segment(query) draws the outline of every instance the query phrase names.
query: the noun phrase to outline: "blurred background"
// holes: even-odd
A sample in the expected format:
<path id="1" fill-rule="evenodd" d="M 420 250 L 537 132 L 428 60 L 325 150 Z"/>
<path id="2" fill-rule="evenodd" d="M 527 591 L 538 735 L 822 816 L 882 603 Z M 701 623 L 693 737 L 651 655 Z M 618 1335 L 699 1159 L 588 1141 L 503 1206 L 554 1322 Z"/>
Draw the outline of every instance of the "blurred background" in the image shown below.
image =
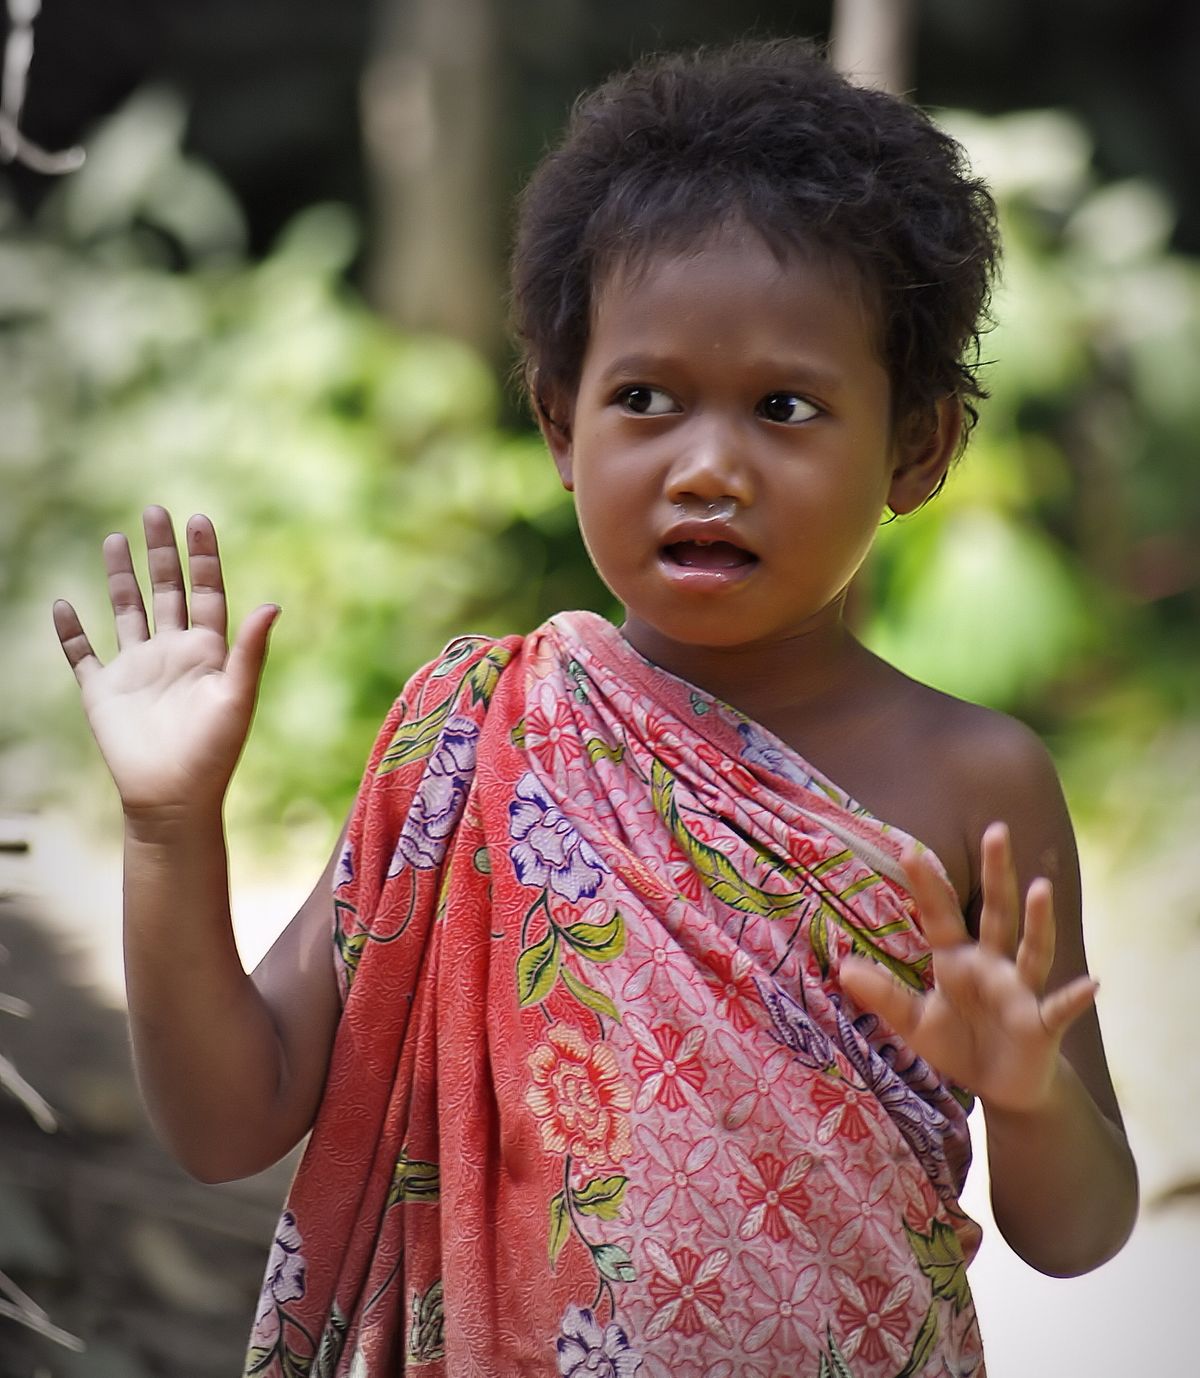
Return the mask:
<path id="1" fill-rule="evenodd" d="M 993 1378 L 1188 1370 L 1188 1274 L 1200 1261 L 1200 1073 L 1187 1055 L 1200 959 L 1200 197 L 1200 8 L 1166 0 L 374 0 L 207 0 L 10 0 L 0 140 L 0 1373 L 6 1378 L 226 1378 L 238 1368 L 288 1163 L 261 1179 L 217 1189 L 191 1184 L 152 1143 L 133 1092 L 121 1010 L 118 817 L 49 622 L 53 597 L 71 597 L 103 656 L 110 645 L 98 546 L 110 529 L 135 531 L 145 502 L 211 514 L 222 537 L 235 616 L 266 599 L 282 604 L 256 725 L 228 807 L 240 945 L 252 962 L 306 894 L 336 837 L 376 727 L 407 674 L 460 631 L 520 632 L 568 605 L 615 611 L 588 565 L 570 511 L 516 392 L 504 332 L 504 266 L 514 193 L 583 88 L 646 50 L 765 34 L 835 35 L 845 65 L 910 93 L 962 139 L 1001 202 L 1008 263 L 986 347 L 992 396 L 966 458 L 932 508 L 886 528 L 857 596 L 862 633 L 885 656 L 944 689 L 1021 715 L 1048 739 L 1081 835 L 1090 951 L 1110 1059 L 1143 1175 L 1144 1211 L 1129 1249 L 1096 1275 L 1068 1283 L 1037 1277 L 991 1232 L 972 1274 Z M 80 169 L 57 177 L 26 165 L 81 144 Z M 967 1205 L 988 1216 L 981 1163 Z"/>

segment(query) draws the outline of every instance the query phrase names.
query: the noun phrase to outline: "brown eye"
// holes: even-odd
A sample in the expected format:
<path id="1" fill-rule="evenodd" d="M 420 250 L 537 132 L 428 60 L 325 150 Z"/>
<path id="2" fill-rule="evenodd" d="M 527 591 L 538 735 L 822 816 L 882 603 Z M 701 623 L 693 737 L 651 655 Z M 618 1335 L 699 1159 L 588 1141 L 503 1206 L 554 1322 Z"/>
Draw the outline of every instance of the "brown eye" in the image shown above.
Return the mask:
<path id="1" fill-rule="evenodd" d="M 811 419 L 819 414 L 818 408 L 799 395 L 787 392 L 774 392 L 763 398 L 759 405 L 759 413 L 767 420 L 781 424 L 798 424 Z"/>
<path id="2" fill-rule="evenodd" d="M 638 415 L 651 416 L 665 415 L 678 410 L 674 400 L 664 390 L 642 385 L 637 385 L 623 389 L 617 399 L 625 409 Z"/>

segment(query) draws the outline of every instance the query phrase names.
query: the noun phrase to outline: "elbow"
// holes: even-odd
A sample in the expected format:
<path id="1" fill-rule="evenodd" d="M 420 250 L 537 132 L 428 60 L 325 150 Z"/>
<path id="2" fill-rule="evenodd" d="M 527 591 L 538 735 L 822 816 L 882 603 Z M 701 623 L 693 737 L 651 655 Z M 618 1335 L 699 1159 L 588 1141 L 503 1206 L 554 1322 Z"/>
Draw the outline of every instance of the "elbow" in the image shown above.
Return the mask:
<path id="1" fill-rule="evenodd" d="M 1046 1276 L 1065 1279 L 1084 1275 L 1102 1266 L 1118 1254 L 1129 1239 L 1137 1219 L 1139 1198 L 1136 1175 L 1131 1171 L 1130 1177 L 1120 1190 L 1095 1203 L 1086 1218 L 1073 1223 L 1048 1221 L 1043 1229 L 1030 1232 L 1027 1225 L 1021 1229 L 1006 1229 L 1003 1222 L 997 1221 L 1007 1242 L 1028 1265 Z"/>

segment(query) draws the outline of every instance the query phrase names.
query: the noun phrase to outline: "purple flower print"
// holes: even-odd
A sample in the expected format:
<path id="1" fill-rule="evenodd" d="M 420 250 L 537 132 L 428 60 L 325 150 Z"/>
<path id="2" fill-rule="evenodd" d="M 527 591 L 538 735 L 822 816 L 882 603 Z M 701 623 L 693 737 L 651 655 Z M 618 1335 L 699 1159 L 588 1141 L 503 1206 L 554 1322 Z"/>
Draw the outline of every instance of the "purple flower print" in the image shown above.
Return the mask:
<path id="1" fill-rule="evenodd" d="M 398 841 L 388 876 L 397 875 L 406 863 L 417 869 L 434 869 L 441 863 L 449 839 L 461 816 L 474 771 L 479 727 L 473 719 L 460 715 L 451 715 L 447 719 L 427 764 Z"/>
<path id="2" fill-rule="evenodd" d="M 509 804 L 510 834 L 515 843 L 510 852 L 518 882 L 528 886 L 545 886 L 572 902 L 595 895 L 606 868 L 594 851 L 543 791 L 532 773 L 526 772 L 516 786 L 516 798 Z"/>
<path id="3" fill-rule="evenodd" d="M 873 1094 L 906 1140 L 934 1186 L 946 1182 L 948 1168 L 943 1137 L 950 1126 L 947 1118 L 906 1082 L 869 1042 L 864 1033 L 879 1025 L 876 1016 L 866 1015 L 852 1025 L 841 1009 L 835 1005 L 839 1045 L 868 1090 Z"/>
<path id="4" fill-rule="evenodd" d="M 601 1329 L 592 1311 L 573 1304 L 567 1308 L 561 1323 L 561 1334 L 557 1341 L 558 1371 L 562 1378 L 632 1378 L 642 1366 L 642 1358 L 631 1350 L 624 1330 L 614 1322 Z"/>
<path id="5" fill-rule="evenodd" d="M 285 1210 L 280 1219 L 268 1262 L 251 1342 L 252 1347 L 273 1350 L 278 1342 L 281 1323 L 280 1309 L 287 1303 L 301 1299 L 305 1294 L 306 1263 L 301 1251 L 303 1243 L 293 1212 Z"/>
<path id="6" fill-rule="evenodd" d="M 799 1062 L 806 1067 L 819 1070 L 829 1067 L 833 1060 L 830 1044 L 826 1036 L 812 1021 L 804 1008 L 775 982 L 756 981 L 760 996 L 770 1015 L 779 1041 L 792 1050 Z"/>
<path id="7" fill-rule="evenodd" d="M 767 769 L 776 774 L 807 787 L 812 784 L 812 776 L 798 768 L 796 760 L 771 742 L 763 733 L 748 722 L 742 721 L 737 724 L 737 731 L 743 742 L 740 759 Z"/>

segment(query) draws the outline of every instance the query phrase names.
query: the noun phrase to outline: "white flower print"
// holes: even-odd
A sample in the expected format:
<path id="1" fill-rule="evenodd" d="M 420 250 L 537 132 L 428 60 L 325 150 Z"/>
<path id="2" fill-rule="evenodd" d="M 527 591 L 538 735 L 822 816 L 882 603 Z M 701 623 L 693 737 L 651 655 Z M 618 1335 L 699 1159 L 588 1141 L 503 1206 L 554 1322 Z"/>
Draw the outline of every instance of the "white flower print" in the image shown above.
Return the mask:
<path id="1" fill-rule="evenodd" d="M 714 1230 L 725 1231 L 724 1221 L 703 1192 L 696 1176 L 707 1168 L 717 1151 L 717 1143 L 711 1139 L 702 1139 L 692 1145 L 675 1137 L 659 1139 L 643 1124 L 637 1131 L 637 1139 L 647 1156 L 667 1179 L 650 1199 L 642 1216 L 642 1224 L 647 1227 L 654 1227 L 686 1203 L 696 1210 Z M 652 1182 L 660 1181 L 659 1172 L 647 1175 Z"/>
<path id="2" fill-rule="evenodd" d="M 779 1281 L 749 1252 L 741 1257 L 742 1265 L 774 1309 L 746 1333 L 743 1343 L 747 1352 L 754 1353 L 762 1349 L 781 1332 L 780 1338 L 800 1349 L 820 1350 L 820 1345 L 814 1333 L 804 1320 L 802 1309 L 820 1278 L 821 1270 L 816 1264 L 807 1264 L 792 1277 Z"/>

